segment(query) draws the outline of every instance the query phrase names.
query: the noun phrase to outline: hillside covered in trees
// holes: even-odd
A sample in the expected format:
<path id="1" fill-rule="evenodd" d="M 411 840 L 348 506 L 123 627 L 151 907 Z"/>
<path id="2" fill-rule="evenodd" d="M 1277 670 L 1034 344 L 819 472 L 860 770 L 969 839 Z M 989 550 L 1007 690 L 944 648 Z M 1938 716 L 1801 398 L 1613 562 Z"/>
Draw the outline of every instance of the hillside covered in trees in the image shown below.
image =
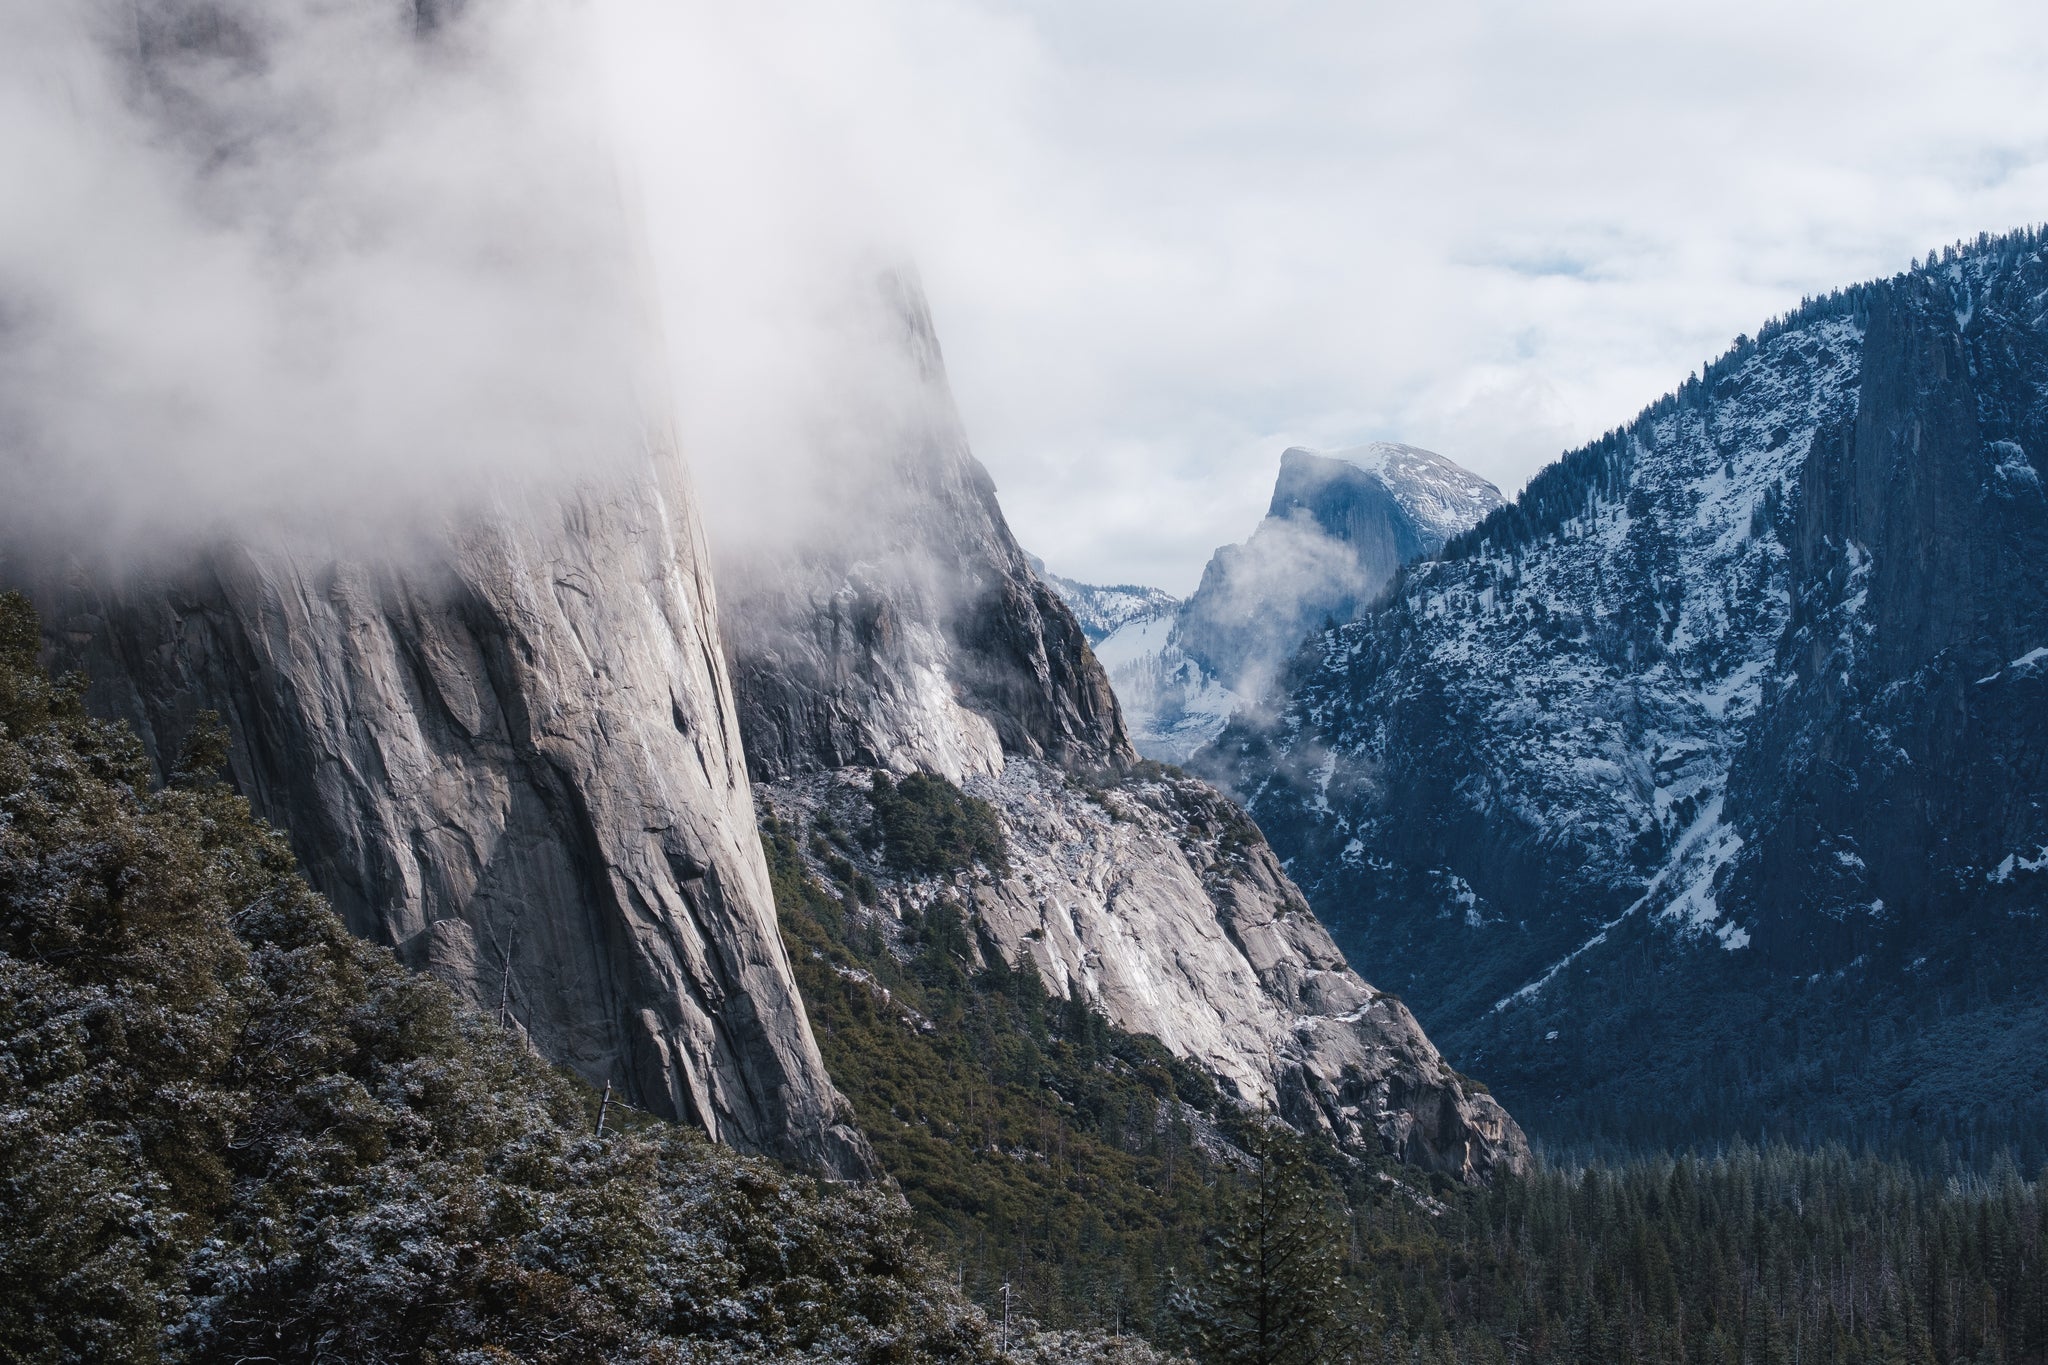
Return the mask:
<path id="1" fill-rule="evenodd" d="M 971 947 L 969 923 L 939 912 L 914 928 L 908 956 L 849 932 L 859 881 L 832 888 L 804 873 L 794 829 L 770 823 L 765 836 L 786 928 L 833 1067 L 899 1189 L 829 1185 L 630 1113 L 548 1067 L 495 1022 L 346 932 L 296 875 L 282 844 L 213 773 L 222 757 L 217 731 L 199 725 L 168 783 L 157 785 L 127 732 L 84 716 L 75 679 L 53 684 L 36 668 L 37 624 L 20 598 L 0 599 L 0 1284 L 0 1359 L 12 1361 L 1146 1361 L 1149 1348 L 1100 1328 L 1135 1329 L 1206 1362 L 2034 1362 L 2048 1359 L 2048 1198 L 2006 1162 L 1968 1172 L 1782 1149 L 1535 1173 L 1475 1191 L 1364 1162 L 1234 1112 L 1196 1072 Z M 923 857 L 963 856 L 973 839 L 917 841 L 927 806 L 954 832 L 979 830 L 971 805 L 890 793 L 877 815 Z M 973 1300 L 999 1306 L 1008 1283 L 1016 1322 L 1008 1336 Z"/>
<path id="2" fill-rule="evenodd" d="M 512 1035 L 382 949 L 354 938 L 300 879 L 282 841 L 214 773 L 224 757 L 220 731 L 200 723 L 168 784 L 157 785 L 131 733 L 85 716 L 76 679 L 53 683 L 38 669 L 39 625 L 24 599 L 0 596 L 0 1359 L 12 1362 L 206 1360 L 338 1362 L 917 1361 L 1089 1358 L 1102 1344 L 1057 1338 L 1005 1342 L 920 1250 L 898 1196 L 885 1188 L 828 1184 L 631 1114 L 549 1067 Z"/>

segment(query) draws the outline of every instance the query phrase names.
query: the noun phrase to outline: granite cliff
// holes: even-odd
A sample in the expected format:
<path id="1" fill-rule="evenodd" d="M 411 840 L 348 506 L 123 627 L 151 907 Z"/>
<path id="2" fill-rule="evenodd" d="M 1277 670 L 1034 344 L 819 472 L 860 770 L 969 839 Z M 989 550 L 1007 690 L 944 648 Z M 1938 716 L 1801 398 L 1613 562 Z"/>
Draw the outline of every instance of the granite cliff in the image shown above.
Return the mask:
<path id="1" fill-rule="evenodd" d="M 695 1122 L 730 1143 L 850 1174 L 865 1170 L 862 1141 L 844 1125 L 784 958 L 758 841 L 702 540 L 672 453 L 656 453 L 640 482 L 472 518 L 428 556 L 381 562 L 306 561 L 285 550 L 226 545 L 169 570 L 112 575 L 9 563 L 5 574 L 40 606 L 55 663 L 87 672 L 95 710 L 130 721 L 166 771 L 201 709 L 216 711 L 233 732 L 232 778 L 264 817 L 288 831 L 308 877 L 359 934 L 394 947 L 527 1035 L 544 1054 L 649 1111 Z"/>
<path id="2" fill-rule="evenodd" d="M 1204 783 L 1137 760 L 1107 679 L 1073 613 L 1019 548 L 958 423 L 926 310 L 912 291 L 895 297 L 924 392 L 892 463 L 839 535 L 806 535 L 785 548 L 739 547 L 719 558 L 719 582 L 743 740 L 760 796 L 787 826 L 806 831 L 823 809 L 847 827 L 877 771 L 938 773 L 995 806 L 1009 851 L 1007 867 L 920 878 L 896 874 L 871 857 L 860 869 L 882 889 L 878 903 L 849 912 L 892 922 L 944 895 L 968 906 L 984 947 L 1014 964 L 1029 956 L 1054 995 L 1086 999 L 1120 1029 L 1155 1035 L 1178 1055 L 1200 1063 L 1243 1103 L 1275 1105 L 1291 1122 L 1464 1179 L 1482 1180 L 1527 1159 L 1521 1131 L 1485 1091 L 1449 1070 L 1406 1009 L 1353 973 L 1242 811 Z"/>
<path id="3" fill-rule="evenodd" d="M 779 541 L 733 546 L 720 553 L 721 592 L 749 766 L 758 780 L 772 780 L 812 768 L 860 765 L 935 771 L 952 779 L 999 772 L 1008 753 L 1082 766 L 1121 766 L 1134 758 L 1112 693 L 1076 620 L 1034 570 L 1005 523 L 990 477 L 969 451 L 954 411 L 929 314 L 915 288 L 892 278 L 884 306 L 901 326 L 882 342 L 908 353 L 913 396 L 881 458 L 838 487 L 826 522 Z"/>
<path id="4" fill-rule="evenodd" d="M 442 976 L 555 1060 L 651 1112 L 695 1122 L 733 1145 L 850 1175 L 869 1166 L 816 1050 L 776 927 L 695 499 L 653 403 L 637 406 L 618 372 L 571 355 L 531 363 L 522 329 L 536 317 L 575 325 L 554 340 L 636 343 L 633 303 L 596 288 L 545 292 L 563 260 L 593 265 L 578 285 L 626 280 L 624 206 L 511 220 L 496 211 L 503 195 L 605 181 L 572 138 L 543 148 L 458 128 L 464 151 L 506 163 L 446 165 L 413 182 L 426 130 L 406 114 L 526 116 L 515 78 L 463 6 L 280 6 L 152 0 L 82 34 L 66 128 L 99 156 L 133 156 L 136 182 L 161 187 L 162 252 L 205 260 L 215 348 L 167 371 L 165 401 L 150 406 L 151 372 L 125 375 L 90 448 L 76 447 L 37 370 L 78 334 L 118 348 L 125 324 L 148 352 L 153 319 L 65 311 L 66 297 L 31 280 L 0 341 L 0 414 L 11 458 L 0 580 L 27 590 L 42 614 L 53 664 L 87 671 L 95 709 L 130 722 L 166 774 L 201 711 L 218 712 L 233 733 L 231 777 L 262 817 L 287 831 L 308 876 L 355 930 Z M 106 545 L 104 527 L 44 526 L 29 514 L 40 466 L 62 460 L 78 498 L 118 502 L 107 462 L 120 460 L 169 504 L 147 543 Z M 445 343 L 428 374 L 398 374 L 387 350 L 422 332 Z M 461 440 L 472 425 L 498 433 L 471 480 L 438 439 Z M 510 335 L 467 330 L 474 301 Z"/>

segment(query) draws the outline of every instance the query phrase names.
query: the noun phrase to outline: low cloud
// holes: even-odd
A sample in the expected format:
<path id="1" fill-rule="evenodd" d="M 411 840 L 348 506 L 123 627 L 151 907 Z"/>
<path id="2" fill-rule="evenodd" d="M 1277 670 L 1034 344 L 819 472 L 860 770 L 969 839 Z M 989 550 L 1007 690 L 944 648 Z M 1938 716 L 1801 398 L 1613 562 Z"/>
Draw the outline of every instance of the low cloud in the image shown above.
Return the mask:
<path id="1" fill-rule="evenodd" d="M 422 0 L 85 0 L 0 13 L 0 160 L 15 191 L 0 212 L 0 404 L 14 518 L 116 544 L 253 517 L 366 522 L 532 479 L 575 477 L 674 428 L 706 491 L 714 539 L 737 540 L 840 514 L 873 459 L 945 424 L 880 283 L 914 267 L 924 280 L 967 428 L 1021 539 L 1062 574 L 1190 591 L 1213 547 L 1244 538 L 1265 505 L 1281 449 L 1395 438 L 1441 451 L 1511 491 L 1558 451 L 1624 420 L 1734 338 L 1814 292 L 1894 269 L 1943 241 L 2041 218 L 2048 189 L 2048 11 L 1992 0 L 1964 24 L 1911 5 L 1737 4 L 1704 11 L 1600 2 L 1420 9 L 1307 0 L 1276 11 L 1206 0 L 1067 5 L 1045 0 L 469 0 L 437 37 L 416 37 Z M 138 80 L 136 13 L 246 26 L 251 46 Z"/>
<path id="2" fill-rule="evenodd" d="M 216 534 L 387 534 L 396 524 L 543 480 L 583 477 L 642 447 L 660 421 L 659 373 L 604 120 L 589 98 L 594 76 L 560 7 L 521 0 L 480 6 L 439 30 L 413 4 L 264 0 L 87 3 L 8 7 L 0 22 L 0 153 L 11 189 L 0 223 L 0 422 L 5 426 L 8 532 L 116 553 L 169 548 Z"/>
<path id="3" fill-rule="evenodd" d="M 918 248 L 969 426 L 1022 536 L 1058 571 L 1098 582 L 1134 579 L 1188 592 L 1212 546 L 1243 538 L 1265 502 L 1281 449 L 1393 438 L 1441 451 L 1512 492 L 1543 462 L 1629 417 L 1735 338 L 1812 293 L 1900 269 L 1931 246 L 2048 217 L 2048 8 L 1995 0 L 1958 17 L 1907 4 L 1740 3 L 1710 7 L 1596 3 L 1403 7 L 1310 0 L 1282 7 L 1130 0 L 1091 6 L 995 0 L 966 7 L 1011 23 L 1001 96 L 962 101 L 998 155 L 950 170 L 959 194 Z"/>

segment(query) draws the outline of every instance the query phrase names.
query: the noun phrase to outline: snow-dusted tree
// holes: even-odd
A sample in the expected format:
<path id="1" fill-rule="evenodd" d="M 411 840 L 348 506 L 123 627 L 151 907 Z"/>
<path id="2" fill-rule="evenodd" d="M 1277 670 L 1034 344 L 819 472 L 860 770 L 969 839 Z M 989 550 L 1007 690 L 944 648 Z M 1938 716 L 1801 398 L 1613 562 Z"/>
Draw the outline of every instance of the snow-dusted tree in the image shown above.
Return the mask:
<path id="1" fill-rule="evenodd" d="M 39 625 L 23 598 L 0 594 L 0 1362 L 261 1361 L 359 1365 L 430 1361 L 577 1365 L 619 1362 L 994 1362 L 1004 1358 L 984 1316 L 933 1270 L 915 1242 L 901 1197 L 885 1189 L 834 1187 L 649 1120 L 595 1135 L 595 1098 L 436 982 L 404 971 L 388 950 L 357 940 L 298 876 L 288 849 L 213 772 L 226 752 L 217 731 L 203 726 L 167 784 L 157 784 L 132 734 L 86 716 L 78 684 L 53 683 L 37 668 Z"/>
<path id="2" fill-rule="evenodd" d="M 1197 1284 L 1176 1294 L 1173 1305 L 1185 1348 L 1206 1365 L 1343 1365 L 1360 1357 L 1361 1313 L 1342 1269 L 1347 1233 L 1328 1183 L 1304 1156 L 1299 1138 L 1274 1119 L 1252 1124 L 1246 1146 L 1252 1165 L 1238 1186 L 1226 1196 L 1205 1274 Z"/>

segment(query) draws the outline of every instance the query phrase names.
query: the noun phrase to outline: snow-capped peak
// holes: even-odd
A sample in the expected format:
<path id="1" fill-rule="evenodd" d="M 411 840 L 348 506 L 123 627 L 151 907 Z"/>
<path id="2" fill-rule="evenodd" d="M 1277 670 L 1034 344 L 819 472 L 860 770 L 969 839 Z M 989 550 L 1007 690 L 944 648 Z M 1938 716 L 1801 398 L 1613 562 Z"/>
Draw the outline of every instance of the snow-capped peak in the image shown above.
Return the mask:
<path id="1" fill-rule="evenodd" d="M 1298 506 L 1303 486 L 1321 487 L 1351 469 L 1378 480 L 1417 527 L 1424 540 L 1440 544 L 1472 526 L 1504 501 L 1497 486 L 1435 452 L 1400 443 L 1375 442 L 1335 451 L 1323 451 L 1294 446 L 1284 452 L 1271 515 L 1287 515 L 1283 500 Z"/>

